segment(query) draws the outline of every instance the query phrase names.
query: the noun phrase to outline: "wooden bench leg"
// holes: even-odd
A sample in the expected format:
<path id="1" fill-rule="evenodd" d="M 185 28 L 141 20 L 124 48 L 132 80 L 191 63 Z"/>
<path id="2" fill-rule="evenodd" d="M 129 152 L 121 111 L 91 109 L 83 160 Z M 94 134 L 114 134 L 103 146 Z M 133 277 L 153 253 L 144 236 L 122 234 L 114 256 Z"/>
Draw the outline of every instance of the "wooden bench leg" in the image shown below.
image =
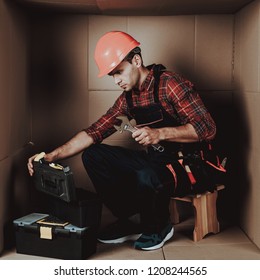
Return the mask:
<path id="1" fill-rule="evenodd" d="M 193 233 L 193 240 L 196 242 L 202 239 L 206 234 L 211 233 L 217 233 L 220 231 L 219 227 L 219 223 L 217 217 L 216 204 L 218 192 L 214 191 L 213 193 L 208 193 L 208 194 L 195 197 L 193 197 L 192 202 L 193 207 L 194 205 L 195 219 L 195 227 Z"/>
<path id="2" fill-rule="evenodd" d="M 180 221 L 179 212 L 177 207 L 177 203 L 176 200 L 172 199 L 171 198 L 170 205 L 170 212 L 171 220 L 173 224 L 178 224 Z"/>

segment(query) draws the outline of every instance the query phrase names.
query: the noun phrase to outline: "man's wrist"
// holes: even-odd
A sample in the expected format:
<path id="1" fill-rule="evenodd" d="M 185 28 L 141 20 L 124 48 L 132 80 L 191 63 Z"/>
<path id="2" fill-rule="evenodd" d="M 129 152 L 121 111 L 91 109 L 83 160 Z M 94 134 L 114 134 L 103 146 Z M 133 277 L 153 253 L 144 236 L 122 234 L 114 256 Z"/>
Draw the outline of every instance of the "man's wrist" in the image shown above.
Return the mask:
<path id="1" fill-rule="evenodd" d="M 58 152 L 55 150 L 50 153 L 46 154 L 45 159 L 46 161 L 50 162 L 54 162 L 58 160 L 59 159 L 58 156 Z"/>
<path id="2" fill-rule="evenodd" d="M 159 135 L 159 141 L 162 141 L 166 139 L 165 128 L 160 128 L 158 129 Z"/>

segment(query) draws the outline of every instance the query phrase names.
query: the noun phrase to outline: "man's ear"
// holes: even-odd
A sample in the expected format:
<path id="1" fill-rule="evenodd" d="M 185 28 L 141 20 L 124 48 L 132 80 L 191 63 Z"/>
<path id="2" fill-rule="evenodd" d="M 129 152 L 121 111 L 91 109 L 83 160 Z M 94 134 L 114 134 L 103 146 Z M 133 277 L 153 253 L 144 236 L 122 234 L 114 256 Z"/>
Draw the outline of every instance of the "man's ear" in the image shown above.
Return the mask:
<path id="1" fill-rule="evenodd" d="M 142 59 L 140 55 L 136 54 L 135 55 L 133 58 L 133 61 L 131 62 L 135 63 L 135 64 L 138 68 L 142 66 Z"/>

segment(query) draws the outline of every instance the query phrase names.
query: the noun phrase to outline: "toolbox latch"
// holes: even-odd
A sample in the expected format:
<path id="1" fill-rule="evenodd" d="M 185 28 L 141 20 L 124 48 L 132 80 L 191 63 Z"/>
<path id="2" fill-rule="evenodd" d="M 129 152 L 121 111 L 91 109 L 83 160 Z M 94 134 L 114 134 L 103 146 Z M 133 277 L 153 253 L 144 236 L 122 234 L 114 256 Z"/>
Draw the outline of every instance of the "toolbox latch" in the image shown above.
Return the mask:
<path id="1" fill-rule="evenodd" d="M 40 226 L 40 238 L 43 239 L 47 239 L 52 240 L 52 227 L 44 226 Z"/>

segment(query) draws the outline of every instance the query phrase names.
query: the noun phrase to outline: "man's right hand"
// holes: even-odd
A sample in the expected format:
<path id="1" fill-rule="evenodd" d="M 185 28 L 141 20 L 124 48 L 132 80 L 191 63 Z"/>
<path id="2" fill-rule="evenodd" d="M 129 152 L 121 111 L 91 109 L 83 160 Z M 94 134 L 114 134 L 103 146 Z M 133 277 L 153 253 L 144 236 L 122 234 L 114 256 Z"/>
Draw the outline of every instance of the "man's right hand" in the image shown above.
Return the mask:
<path id="1" fill-rule="evenodd" d="M 33 161 L 38 161 L 43 158 L 46 160 L 48 157 L 44 152 L 40 152 L 42 153 L 36 154 L 28 159 L 28 161 L 27 165 L 30 176 L 33 176 L 34 171 L 33 168 Z"/>
<path id="2" fill-rule="evenodd" d="M 28 161 L 27 166 L 30 176 L 33 176 L 34 171 L 33 168 L 33 163 L 34 159 L 40 154 L 35 154 L 35 155 L 29 158 Z"/>
<path id="3" fill-rule="evenodd" d="M 57 159 L 55 152 L 53 152 L 46 154 L 43 152 L 36 154 L 29 158 L 28 161 L 27 165 L 30 176 L 33 176 L 34 171 L 33 166 L 33 161 L 39 161 L 42 157 L 47 162 L 53 162 Z"/>

